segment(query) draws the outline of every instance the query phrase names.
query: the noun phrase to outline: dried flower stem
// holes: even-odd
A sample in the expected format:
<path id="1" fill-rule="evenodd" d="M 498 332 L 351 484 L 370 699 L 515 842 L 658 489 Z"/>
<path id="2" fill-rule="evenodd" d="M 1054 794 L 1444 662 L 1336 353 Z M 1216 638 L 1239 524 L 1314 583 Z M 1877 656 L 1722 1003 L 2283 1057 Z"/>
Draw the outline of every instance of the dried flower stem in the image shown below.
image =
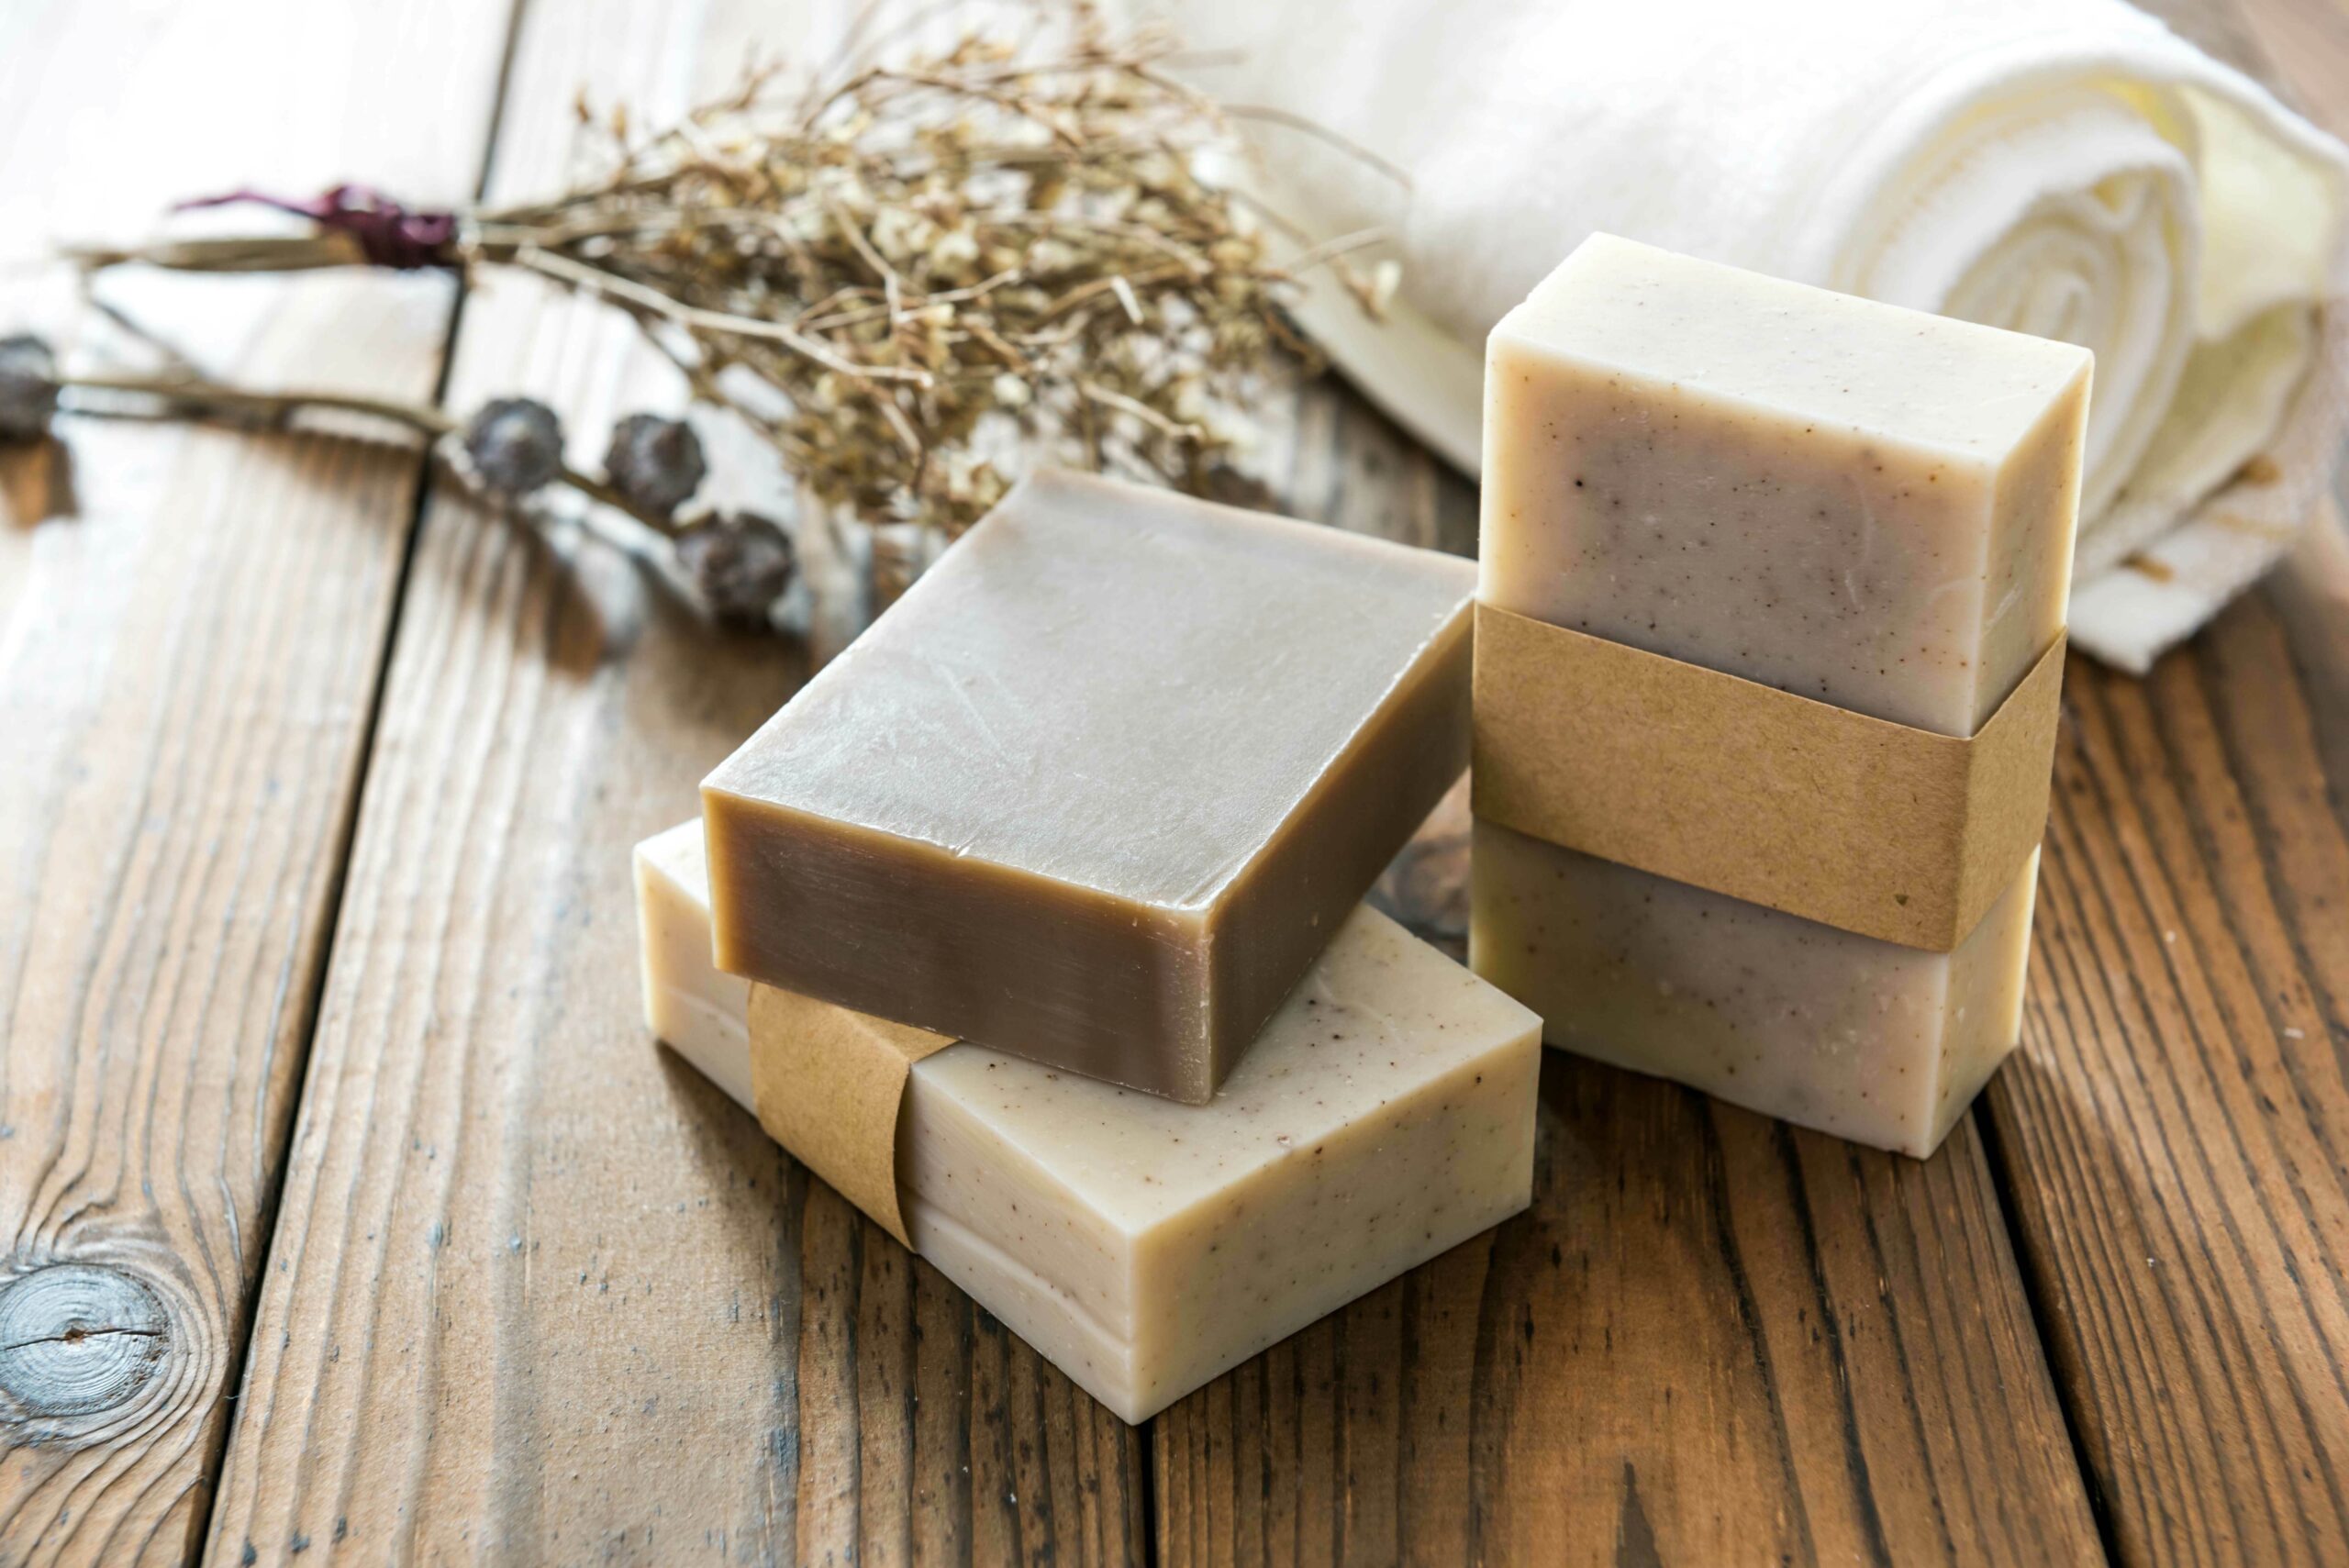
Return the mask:
<path id="1" fill-rule="evenodd" d="M 305 414 L 348 414 L 378 420 L 420 436 L 430 450 L 460 431 L 461 422 L 433 405 L 317 390 L 258 390 L 207 380 L 172 376 L 60 375 L 54 379 L 63 410 L 86 417 L 217 420 L 253 429 L 289 429 Z M 584 497 L 624 514 L 649 529 L 674 538 L 683 524 L 639 508 L 600 479 L 564 463 L 557 481 Z"/>
<path id="2" fill-rule="evenodd" d="M 437 406 L 352 395 L 321 392 L 271 392 L 180 377 L 104 376 L 60 376 L 56 382 L 65 406 L 73 412 L 99 416 L 117 414 L 219 417 L 241 417 L 241 423 L 278 428 L 304 412 L 341 412 L 384 420 L 435 439 L 456 428 L 455 420 Z"/>
<path id="3" fill-rule="evenodd" d="M 294 272 L 368 265 L 368 260 L 355 240 L 344 234 L 329 233 L 168 240 L 138 247 L 71 247 L 61 252 L 62 259 L 90 273 L 118 265 L 138 264 L 169 270 L 223 273 Z"/>

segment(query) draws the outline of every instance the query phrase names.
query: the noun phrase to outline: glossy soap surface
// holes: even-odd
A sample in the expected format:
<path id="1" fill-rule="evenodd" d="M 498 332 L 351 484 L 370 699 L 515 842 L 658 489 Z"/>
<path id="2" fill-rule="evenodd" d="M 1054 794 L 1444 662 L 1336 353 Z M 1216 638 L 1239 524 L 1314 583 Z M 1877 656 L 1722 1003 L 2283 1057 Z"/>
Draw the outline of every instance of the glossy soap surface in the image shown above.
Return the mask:
<path id="1" fill-rule="evenodd" d="M 730 972 L 1195 1103 L 1204 1097 L 1466 760 L 1466 617 L 1475 568 L 1454 558 L 1086 477 L 1049 474 L 1023 484 L 704 784 L 721 960 Z"/>
<path id="2" fill-rule="evenodd" d="M 1540 1022 L 1529 1010 L 1364 906 L 1348 918 L 1210 1105 L 1186 1106 L 961 1042 L 913 1065 L 898 1139 L 899 1200 L 916 1249 L 1120 1417 L 1136 1421 L 1320 1316 L 1524 1207 L 1531 1195 Z M 649 1024 L 739 1103 L 751 1105 L 746 984 L 712 965 L 700 831 L 690 823 L 646 841 L 636 851 Z"/>

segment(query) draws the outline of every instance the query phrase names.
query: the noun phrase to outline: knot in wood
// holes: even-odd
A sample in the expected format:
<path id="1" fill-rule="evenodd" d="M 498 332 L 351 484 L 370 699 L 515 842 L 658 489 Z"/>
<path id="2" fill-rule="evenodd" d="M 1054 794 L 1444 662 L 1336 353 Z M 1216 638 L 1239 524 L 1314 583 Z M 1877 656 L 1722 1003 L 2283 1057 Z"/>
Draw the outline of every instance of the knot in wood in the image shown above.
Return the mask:
<path id="1" fill-rule="evenodd" d="M 85 1416 L 127 1405 L 150 1379 L 161 1362 L 170 1339 L 165 1307 L 154 1292 L 129 1273 L 104 1266 L 69 1262 L 41 1266 L 0 1286 L 0 1385 L 24 1416 L 37 1419 Z"/>

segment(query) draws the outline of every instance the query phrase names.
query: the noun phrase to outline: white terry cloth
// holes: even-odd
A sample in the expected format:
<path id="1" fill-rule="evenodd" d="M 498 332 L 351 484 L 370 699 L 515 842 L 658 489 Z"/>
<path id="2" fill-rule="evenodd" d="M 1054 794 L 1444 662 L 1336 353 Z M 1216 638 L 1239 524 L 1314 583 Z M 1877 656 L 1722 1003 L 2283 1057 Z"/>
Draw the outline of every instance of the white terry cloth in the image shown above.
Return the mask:
<path id="1" fill-rule="evenodd" d="M 2120 0 L 1171 0 L 1174 20 L 1194 48 L 1239 52 L 1194 72 L 1251 126 L 1264 154 L 1254 174 L 1270 204 L 1321 239 L 1383 225 L 1402 251 L 1403 293 L 1387 324 L 1369 324 L 1334 287 L 1311 290 L 1305 321 L 1366 394 L 1464 471 L 1476 470 L 1483 337 L 1584 236 L 1598 229 L 1801 281 L 2082 343 L 2098 355 L 2071 635 L 2076 646 L 2139 672 L 2278 558 L 2330 475 L 2343 424 L 2343 339 L 2325 307 L 2349 289 L 2349 161 L 2340 144 Z"/>

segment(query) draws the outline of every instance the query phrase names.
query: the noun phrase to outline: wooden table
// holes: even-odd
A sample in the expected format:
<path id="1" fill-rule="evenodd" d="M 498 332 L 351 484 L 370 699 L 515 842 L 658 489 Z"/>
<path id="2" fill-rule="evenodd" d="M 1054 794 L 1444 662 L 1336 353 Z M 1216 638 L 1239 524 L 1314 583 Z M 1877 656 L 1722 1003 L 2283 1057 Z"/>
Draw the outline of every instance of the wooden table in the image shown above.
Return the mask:
<path id="1" fill-rule="evenodd" d="M 0 462 L 0 1562 L 432 1559 L 1187 1562 L 2349 1562 L 2349 538 L 2331 514 L 2291 565 L 2143 683 L 2073 662 L 2022 1049 L 1935 1160 L 1887 1158 L 1553 1053 L 1545 1066 L 1535 1207 L 1284 1343 L 1138 1429 L 1125 1428 L 769 1144 L 748 1118 L 644 1037 L 636 998 L 628 845 L 694 810 L 694 782 L 805 675 L 788 646 L 711 636 L 627 561 L 591 540 L 505 526 L 431 483 L 417 458 L 353 441 L 77 423 L 70 450 Z M 727 80 L 768 8 L 546 0 L 526 5 L 89 0 L 0 11 L 0 245 L 18 256 L 55 237 L 134 237 L 166 199 L 249 180 L 299 191 L 360 173 L 421 201 L 538 191 L 570 171 L 577 87 L 662 117 Z M 584 430 L 668 388 L 621 323 L 516 280 L 118 278 L 106 290 L 206 364 L 256 383 L 320 382 L 448 400 L 533 390 Z M 1286 507 L 1353 528 L 1468 549 L 1473 495 L 1338 385 L 1322 384 L 1274 411 L 1270 479 Z M 2202 0 L 2180 24 L 2341 124 L 2349 109 L 2349 16 L 2336 0 Z M 1455 921 L 1460 849 L 1439 833 L 1404 866 L 1399 893 L 1424 925 Z M 66 289 L 11 272 L 6 322 L 87 328 Z"/>

